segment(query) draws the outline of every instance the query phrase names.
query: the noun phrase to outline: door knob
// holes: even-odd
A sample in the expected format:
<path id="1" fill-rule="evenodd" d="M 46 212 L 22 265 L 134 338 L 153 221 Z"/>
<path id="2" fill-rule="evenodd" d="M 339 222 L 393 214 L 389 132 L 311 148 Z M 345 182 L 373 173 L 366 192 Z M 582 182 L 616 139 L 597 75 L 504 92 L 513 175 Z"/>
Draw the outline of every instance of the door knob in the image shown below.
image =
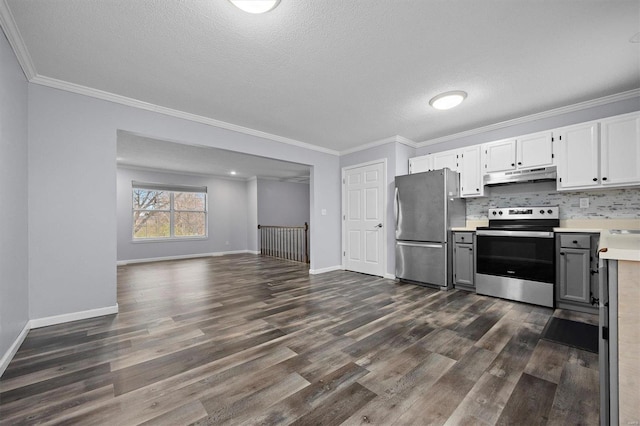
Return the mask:
<path id="1" fill-rule="evenodd" d="M 382 228 L 384 226 L 382 225 L 384 224 L 380 223 L 374 227 L 378 228 Z"/>

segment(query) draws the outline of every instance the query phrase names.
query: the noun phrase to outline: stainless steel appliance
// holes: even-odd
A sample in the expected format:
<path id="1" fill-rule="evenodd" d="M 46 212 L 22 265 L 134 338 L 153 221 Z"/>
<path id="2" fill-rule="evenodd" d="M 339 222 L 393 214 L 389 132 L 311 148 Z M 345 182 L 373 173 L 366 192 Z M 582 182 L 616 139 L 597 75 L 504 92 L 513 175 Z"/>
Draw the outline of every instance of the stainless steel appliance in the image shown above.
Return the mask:
<path id="1" fill-rule="evenodd" d="M 542 182 L 549 181 L 555 182 L 557 177 L 557 171 L 556 166 L 550 166 L 524 170 L 519 170 L 489 173 L 484 176 L 484 186 L 492 186 L 503 185 L 513 183 Z"/>
<path id="2" fill-rule="evenodd" d="M 459 197 L 459 174 L 446 168 L 444 169 L 396 177 L 395 182 L 396 248 L 396 278 L 447 289 L 450 285 L 451 267 L 448 240 L 451 227 L 464 226 L 466 222 L 466 213 L 465 200 Z"/>
<path id="3" fill-rule="evenodd" d="M 476 228 L 476 289 L 477 293 L 549 307 L 554 307 L 555 251 L 553 227 L 559 227 L 559 208 L 555 206 L 535 207 L 495 208 L 489 209 L 489 226 Z"/>

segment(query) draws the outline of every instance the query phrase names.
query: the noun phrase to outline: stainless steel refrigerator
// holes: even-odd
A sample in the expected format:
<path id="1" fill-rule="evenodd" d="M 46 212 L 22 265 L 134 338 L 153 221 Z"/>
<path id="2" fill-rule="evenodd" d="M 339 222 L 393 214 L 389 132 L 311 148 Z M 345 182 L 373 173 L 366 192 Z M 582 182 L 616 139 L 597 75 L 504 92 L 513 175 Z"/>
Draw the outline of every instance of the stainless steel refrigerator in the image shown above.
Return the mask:
<path id="1" fill-rule="evenodd" d="M 459 174 L 447 169 L 395 177 L 396 255 L 396 278 L 447 289 L 451 286 L 451 256 L 449 244 L 450 232 L 451 227 L 465 226 L 466 216 L 465 200 L 459 196 Z"/>

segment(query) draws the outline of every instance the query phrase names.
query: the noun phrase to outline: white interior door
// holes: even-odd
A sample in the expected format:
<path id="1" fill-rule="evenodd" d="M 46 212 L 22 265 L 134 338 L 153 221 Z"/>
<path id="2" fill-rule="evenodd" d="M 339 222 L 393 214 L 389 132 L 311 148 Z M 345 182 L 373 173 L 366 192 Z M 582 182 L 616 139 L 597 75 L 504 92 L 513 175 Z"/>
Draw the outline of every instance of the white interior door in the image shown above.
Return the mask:
<path id="1" fill-rule="evenodd" d="M 343 169 L 343 236 L 344 248 L 343 255 L 345 269 L 378 276 L 384 276 L 385 270 L 384 250 L 386 226 L 384 219 L 386 177 L 385 172 L 385 162 L 381 162 L 350 168 Z"/>

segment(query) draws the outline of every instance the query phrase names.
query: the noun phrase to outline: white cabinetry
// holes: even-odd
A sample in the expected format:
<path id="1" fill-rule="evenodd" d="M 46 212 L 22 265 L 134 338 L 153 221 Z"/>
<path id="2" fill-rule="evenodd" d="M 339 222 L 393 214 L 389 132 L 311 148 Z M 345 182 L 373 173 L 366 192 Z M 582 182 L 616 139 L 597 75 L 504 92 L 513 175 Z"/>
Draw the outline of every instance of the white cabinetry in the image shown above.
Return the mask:
<path id="1" fill-rule="evenodd" d="M 422 156 L 414 157 L 409 159 L 409 174 L 424 172 L 428 171 L 433 170 L 433 159 L 431 155 L 424 155 Z"/>
<path id="2" fill-rule="evenodd" d="M 640 185 L 640 113 L 632 113 L 594 122 L 559 129 L 558 186 L 558 190 L 567 190 Z"/>
<path id="3" fill-rule="evenodd" d="M 515 169 L 516 143 L 516 139 L 510 139 L 506 140 L 488 143 L 483 145 L 484 153 L 484 173 L 506 171 Z"/>
<path id="4" fill-rule="evenodd" d="M 484 188 L 482 179 L 481 158 L 481 147 L 476 145 L 460 149 L 460 158 L 459 160 L 461 196 L 465 197 L 484 196 Z"/>
<path id="5" fill-rule="evenodd" d="M 536 167 L 540 167 L 549 166 L 554 164 L 553 144 L 553 136 L 551 132 L 543 132 L 516 138 L 517 146 L 516 150 L 517 154 L 517 159 L 516 164 L 517 168 L 524 168 L 528 169 Z"/>
<path id="6" fill-rule="evenodd" d="M 640 182 L 640 114 L 627 114 L 620 117 L 616 117 L 600 121 L 601 137 L 601 182 L 603 186 L 632 184 Z"/>
<path id="7" fill-rule="evenodd" d="M 558 179 L 557 186 L 558 190 L 564 190 L 599 186 L 598 148 L 599 144 L 598 123 L 592 123 L 584 124 L 563 128 L 558 131 L 559 156 L 558 161 Z"/>
<path id="8" fill-rule="evenodd" d="M 409 159 L 409 174 L 423 172 L 448 168 L 453 171 L 459 171 L 459 150 L 451 150 L 415 157 Z"/>
<path id="9" fill-rule="evenodd" d="M 462 197 L 475 197 L 484 195 L 484 188 L 482 184 L 481 157 L 481 149 L 480 145 L 476 145 L 469 147 L 435 153 L 423 156 L 416 157 L 409 159 L 409 174 L 446 168 L 460 173 L 460 189 Z"/>
<path id="10" fill-rule="evenodd" d="M 433 170 L 437 170 L 445 168 L 448 168 L 453 171 L 459 171 L 459 150 L 450 150 L 432 154 L 433 160 Z"/>
<path id="11" fill-rule="evenodd" d="M 516 170 L 525 170 L 557 164 L 557 191 L 563 191 L 615 187 L 640 186 L 640 112 L 631 113 L 543 132 L 457 149 L 420 156 L 409 159 L 409 174 L 447 168 L 460 173 L 460 188 L 462 197 L 475 197 L 484 195 L 483 174 Z"/>
<path id="12" fill-rule="evenodd" d="M 487 143 L 483 145 L 484 155 L 484 173 L 507 171 L 518 169 L 528 169 L 553 165 L 554 163 L 552 132 L 541 132 L 516 138 Z"/>

